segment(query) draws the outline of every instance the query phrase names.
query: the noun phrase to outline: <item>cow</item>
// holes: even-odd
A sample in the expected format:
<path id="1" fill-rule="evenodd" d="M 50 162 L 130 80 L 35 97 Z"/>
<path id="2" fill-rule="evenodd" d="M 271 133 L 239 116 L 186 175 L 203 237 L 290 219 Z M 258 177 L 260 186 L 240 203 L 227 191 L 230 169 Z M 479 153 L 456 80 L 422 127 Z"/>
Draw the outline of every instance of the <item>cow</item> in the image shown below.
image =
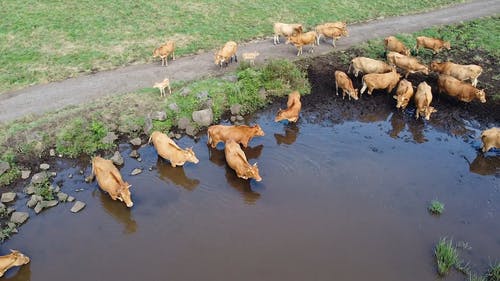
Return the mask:
<path id="1" fill-rule="evenodd" d="M 6 271 L 13 267 L 20 266 L 27 264 L 30 262 L 30 258 L 27 256 L 16 250 L 11 249 L 9 254 L 2 256 L 0 256 L 0 278 L 4 275 Z"/>
<path id="2" fill-rule="evenodd" d="M 331 25 L 317 25 L 315 29 L 316 33 L 318 34 L 317 39 L 317 45 L 319 45 L 321 36 L 327 37 L 328 38 L 332 38 L 332 43 L 333 47 L 337 47 L 335 45 L 335 41 L 339 39 L 343 36 L 348 36 L 348 32 L 346 28 L 341 28 Z"/>
<path id="3" fill-rule="evenodd" d="M 166 96 L 165 89 L 166 88 L 168 88 L 170 96 L 172 93 L 172 91 L 170 86 L 170 82 L 168 78 L 165 78 L 162 82 L 156 83 L 153 86 L 153 88 L 158 88 L 160 91 L 160 95 L 161 97 Z"/>
<path id="4" fill-rule="evenodd" d="M 149 144 L 152 141 L 155 148 L 159 156 L 167 160 L 169 160 L 172 167 L 183 166 L 187 162 L 191 162 L 196 164 L 200 161 L 196 157 L 194 152 L 192 148 L 182 149 L 171 139 L 165 134 L 158 131 L 154 131 L 151 135 L 148 142 Z"/>
<path id="5" fill-rule="evenodd" d="M 430 120 L 430 117 L 432 113 L 437 112 L 437 111 L 434 107 L 430 106 L 430 105 L 432 101 L 432 96 L 431 87 L 425 82 L 421 82 L 418 86 L 414 97 L 415 101 L 416 109 L 416 118 L 417 120 L 421 114 L 426 120 Z"/>
<path id="6" fill-rule="evenodd" d="M 384 39 L 384 44 L 386 52 L 387 51 L 392 51 L 408 56 L 410 55 L 410 50 L 400 41 L 395 37 L 393 36 L 389 36 Z"/>
<path id="7" fill-rule="evenodd" d="M 175 41 L 172 40 L 168 41 L 163 45 L 153 50 L 153 58 L 158 57 L 160 57 L 162 61 L 162 67 L 163 65 L 167 66 L 168 64 L 168 56 L 172 54 L 172 60 L 175 60 Z"/>
<path id="8" fill-rule="evenodd" d="M 378 89 L 387 89 L 388 93 L 391 93 L 398 83 L 401 77 L 402 76 L 395 71 L 391 71 L 391 72 L 379 74 L 377 73 L 373 73 L 364 75 L 362 79 L 363 83 L 362 89 L 360 91 L 362 95 L 368 88 L 368 95 L 372 95 L 373 90 Z"/>
<path id="9" fill-rule="evenodd" d="M 483 153 L 487 152 L 492 148 L 500 148 L 500 128 L 496 127 L 494 127 L 483 131 L 481 134 L 482 147 L 482 151 Z"/>
<path id="10" fill-rule="evenodd" d="M 351 80 L 347 75 L 347 74 L 342 71 L 340 71 L 336 70 L 334 74 L 335 80 L 336 95 L 339 95 L 338 92 L 339 85 L 342 91 L 342 98 L 344 99 L 347 92 L 350 101 L 351 97 L 355 100 L 358 100 L 358 89 L 355 89 Z"/>
<path id="11" fill-rule="evenodd" d="M 274 30 L 274 45 L 278 44 L 280 43 L 279 38 L 280 35 L 287 37 L 289 37 L 295 34 L 302 33 L 303 29 L 302 25 L 300 24 L 292 24 L 280 23 L 278 22 L 273 24 L 275 25 L 273 26 Z"/>
<path id="12" fill-rule="evenodd" d="M 395 98 L 397 102 L 396 108 L 404 110 L 407 106 L 410 100 L 413 96 L 414 95 L 414 91 L 412 85 L 412 83 L 405 79 L 402 79 L 399 83 L 396 91 L 396 95 L 393 96 L 394 100 Z"/>
<path id="13" fill-rule="evenodd" d="M 256 136 L 264 136 L 265 134 L 261 127 L 258 125 L 251 126 L 241 125 L 226 126 L 224 125 L 213 125 L 208 128 L 207 133 L 208 137 L 207 144 L 211 145 L 212 148 L 215 148 L 219 142 L 226 142 L 231 139 L 243 145 L 244 148 L 248 147 L 248 144 L 251 139 Z"/>
<path id="14" fill-rule="evenodd" d="M 475 99 L 478 99 L 482 103 L 486 103 L 486 95 L 484 89 L 480 90 L 469 84 L 465 82 L 460 81 L 460 80 L 448 75 L 439 75 L 438 80 L 438 87 L 439 93 L 445 93 L 450 96 L 455 97 L 459 100 L 463 102 L 470 102 Z"/>
<path id="15" fill-rule="evenodd" d="M 391 52 L 387 55 L 389 61 L 406 72 L 405 77 L 406 79 L 410 73 L 422 72 L 426 75 L 430 74 L 429 73 L 429 70 L 427 66 L 420 63 L 418 59 L 414 57 L 401 55 L 397 53 Z"/>
<path id="16" fill-rule="evenodd" d="M 259 174 L 259 170 L 257 164 L 251 165 L 248 162 L 245 154 L 238 143 L 231 139 L 230 139 L 225 143 L 225 147 L 224 149 L 226 161 L 230 167 L 234 170 L 239 178 L 248 179 L 254 178 L 259 183 L 262 179 Z"/>
<path id="17" fill-rule="evenodd" d="M 114 165 L 112 161 L 97 156 L 92 159 L 92 174 L 96 177 L 99 187 L 103 190 L 108 193 L 112 200 L 117 200 L 124 202 L 128 208 L 133 206 L 130 190 L 131 185 L 123 180 L 121 175 L 117 168 Z"/>
<path id="18" fill-rule="evenodd" d="M 440 51 L 440 50 L 445 49 L 450 50 L 451 48 L 450 43 L 449 41 L 445 41 L 441 39 L 434 38 L 422 36 L 418 36 L 417 38 L 416 36 L 416 45 L 414 49 L 418 51 L 420 47 L 433 50 L 434 55 Z"/>
<path id="19" fill-rule="evenodd" d="M 225 44 L 221 49 L 216 52 L 214 60 L 214 63 L 222 68 L 225 62 L 225 66 L 232 62 L 234 57 L 235 62 L 238 62 L 236 53 L 237 51 L 237 43 L 233 41 L 229 41 L 225 43 Z"/>
<path id="20" fill-rule="evenodd" d="M 351 72 L 351 67 L 356 78 L 360 72 L 365 74 L 376 73 L 386 73 L 395 70 L 395 68 L 382 61 L 369 58 L 365 57 L 357 57 L 352 59 L 347 73 Z"/>
<path id="21" fill-rule="evenodd" d="M 406 56 L 396 52 L 390 51 L 389 51 L 386 56 L 387 60 L 389 65 L 394 66 L 396 66 L 395 62 L 396 58 L 399 58 L 406 57 Z"/>
<path id="22" fill-rule="evenodd" d="M 478 78 L 481 74 L 483 70 L 481 66 L 477 65 L 463 65 L 457 64 L 450 62 L 443 62 L 441 63 L 437 61 L 433 61 L 430 65 L 431 70 L 438 73 L 452 76 L 462 81 L 469 80 L 471 81 L 472 86 L 476 87 L 478 82 Z"/>
<path id="23" fill-rule="evenodd" d="M 310 32 L 303 33 L 299 33 L 291 36 L 287 38 L 286 44 L 292 43 L 298 50 L 297 56 L 300 56 L 302 53 L 302 49 L 304 45 L 311 45 L 310 53 L 311 51 L 311 54 L 314 50 L 314 46 L 317 40 L 317 33 L 314 31 L 308 31 Z"/>
<path id="24" fill-rule="evenodd" d="M 288 108 L 283 110 L 280 108 L 275 118 L 275 122 L 278 122 L 286 119 L 290 122 L 297 122 L 300 113 L 301 107 L 300 95 L 298 91 L 291 92 L 288 97 L 287 107 Z"/>

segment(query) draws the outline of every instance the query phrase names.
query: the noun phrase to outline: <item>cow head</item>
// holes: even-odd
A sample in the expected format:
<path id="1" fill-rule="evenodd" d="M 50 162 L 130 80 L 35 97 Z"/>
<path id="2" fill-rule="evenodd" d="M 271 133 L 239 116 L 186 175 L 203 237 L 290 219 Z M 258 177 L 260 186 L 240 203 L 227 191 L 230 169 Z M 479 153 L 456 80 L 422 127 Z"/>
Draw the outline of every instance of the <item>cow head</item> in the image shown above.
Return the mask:
<path id="1" fill-rule="evenodd" d="M 285 110 L 283 110 L 280 108 L 275 118 L 275 122 L 278 122 L 286 119 L 285 115 L 284 117 Z"/>
<path id="2" fill-rule="evenodd" d="M 400 108 L 405 109 L 408 104 L 410 99 L 409 98 L 404 96 L 405 95 L 400 95 L 398 96 L 394 95 L 393 98 L 397 100 L 397 103 L 396 108 Z"/>
<path id="3" fill-rule="evenodd" d="M 425 75 L 429 75 L 429 68 L 428 67 L 424 65 L 421 70 L 423 74 L 424 73 Z"/>
<path id="4" fill-rule="evenodd" d="M 359 96 L 359 91 L 358 89 L 354 89 L 354 91 L 352 91 L 348 92 L 349 96 L 353 98 L 354 100 L 358 100 Z"/>
<path id="5" fill-rule="evenodd" d="M 196 164 L 200 161 L 199 160 L 195 155 L 194 150 L 193 152 L 192 148 L 187 148 L 184 150 L 184 154 L 186 158 L 186 161 L 191 162 Z"/>
<path id="6" fill-rule="evenodd" d="M 254 135 L 257 136 L 265 136 L 265 133 L 264 132 L 260 126 L 260 125 L 257 124 L 257 125 L 252 126 L 252 127 L 255 131 Z"/>
<path id="7" fill-rule="evenodd" d="M 443 47 L 448 50 L 452 49 L 451 48 L 450 42 L 448 41 L 444 41 L 443 43 Z"/>
<path id="8" fill-rule="evenodd" d="M 30 262 L 30 258 L 26 256 L 20 252 L 16 250 L 12 250 L 11 248 L 11 253 L 8 255 L 12 258 L 13 262 L 11 265 L 14 266 L 20 266 L 26 264 Z"/>
<path id="9" fill-rule="evenodd" d="M 476 93 L 476 97 L 480 100 L 481 103 L 486 103 L 486 95 L 484 89 L 480 90 L 479 89 Z"/>
<path id="10" fill-rule="evenodd" d="M 430 65 L 430 70 L 435 72 L 439 70 L 440 63 L 437 61 L 432 61 Z"/>
<path id="11" fill-rule="evenodd" d="M 127 182 L 123 182 L 117 191 L 117 199 L 125 203 L 128 208 L 129 206 L 129 208 L 133 206 L 133 201 L 132 203 L 130 189 L 131 185 Z"/>
<path id="12" fill-rule="evenodd" d="M 253 178 L 258 182 L 260 182 L 262 179 L 259 174 L 259 170 L 256 162 L 254 165 L 248 165 L 247 170 L 245 176 L 248 178 Z"/>
<path id="13" fill-rule="evenodd" d="M 431 114 L 437 112 L 437 111 L 434 107 L 430 106 L 428 106 L 424 108 L 424 117 L 426 120 L 430 120 L 430 118 Z"/>
<path id="14" fill-rule="evenodd" d="M 217 53 L 215 56 L 214 61 L 215 64 L 219 66 L 223 66 L 221 65 L 225 62 L 225 58 Z"/>

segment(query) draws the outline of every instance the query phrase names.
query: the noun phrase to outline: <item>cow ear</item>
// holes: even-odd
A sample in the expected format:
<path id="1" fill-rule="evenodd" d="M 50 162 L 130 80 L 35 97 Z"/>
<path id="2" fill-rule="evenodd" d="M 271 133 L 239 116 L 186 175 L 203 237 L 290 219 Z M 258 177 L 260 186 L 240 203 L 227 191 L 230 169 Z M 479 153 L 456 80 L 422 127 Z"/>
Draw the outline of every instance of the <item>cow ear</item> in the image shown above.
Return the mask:
<path id="1" fill-rule="evenodd" d="M 257 162 L 252 165 L 255 167 L 257 167 Z"/>
<path id="2" fill-rule="evenodd" d="M 14 254 L 19 252 L 17 250 L 9 249 L 11 253 L 15 253 Z"/>
<path id="3" fill-rule="evenodd" d="M 397 96 L 395 95 L 392 97 L 395 99 L 397 99 Z"/>

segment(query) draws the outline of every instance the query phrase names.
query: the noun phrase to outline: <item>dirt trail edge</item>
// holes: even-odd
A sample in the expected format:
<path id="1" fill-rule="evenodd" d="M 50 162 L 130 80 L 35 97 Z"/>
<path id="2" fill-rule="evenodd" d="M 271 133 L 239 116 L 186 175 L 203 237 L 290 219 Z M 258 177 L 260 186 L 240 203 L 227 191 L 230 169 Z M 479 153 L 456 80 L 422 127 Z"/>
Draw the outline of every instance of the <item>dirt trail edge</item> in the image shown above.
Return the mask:
<path id="1" fill-rule="evenodd" d="M 39 85 L 0 95 L 0 124 L 31 114 L 35 115 L 60 109 L 70 105 L 85 103 L 106 95 L 125 93 L 148 87 L 152 87 L 153 83 L 168 77 L 173 81 L 186 80 L 192 80 L 208 76 L 216 76 L 235 69 L 235 64 L 222 71 L 213 63 L 213 52 L 183 57 L 169 63 L 168 67 L 162 67 L 159 62 L 153 64 L 135 65 L 57 82 Z M 346 49 L 364 41 L 399 33 L 411 33 L 431 26 L 451 24 L 500 13 L 500 0 L 478 0 L 423 13 L 389 18 L 349 25 L 350 37 L 343 38 L 337 42 L 337 49 Z M 272 37 L 268 39 L 244 44 L 239 47 L 238 54 L 248 51 L 259 51 L 260 55 L 255 62 L 261 63 L 274 58 L 284 58 L 295 59 L 297 50 L 291 45 L 280 44 L 275 47 L 272 43 Z M 320 46 L 316 46 L 314 53 L 305 55 L 308 50 L 307 46 L 303 56 L 315 56 L 325 54 L 333 50 L 331 45 L 323 41 Z"/>

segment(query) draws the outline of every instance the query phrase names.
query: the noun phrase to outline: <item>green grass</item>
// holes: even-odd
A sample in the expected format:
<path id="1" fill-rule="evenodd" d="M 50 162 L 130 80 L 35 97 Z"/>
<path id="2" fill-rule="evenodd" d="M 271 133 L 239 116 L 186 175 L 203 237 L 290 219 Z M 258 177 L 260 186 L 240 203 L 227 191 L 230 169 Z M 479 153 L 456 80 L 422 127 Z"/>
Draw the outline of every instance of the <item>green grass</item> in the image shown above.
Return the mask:
<path id="1" fill-rule="evenodd" d="M 36 184 L 34 184 L 35 190 L 35 194 L 43 197 L 44 200 L 53 200 L 55 199 L 55 195 L 52 186 L 51 188 L 51 183 L 47 178 L 46 180 L 40 183 Z"/>
<path id="2" fill-rule="evenodd" d="M 435 251 L 434 251 L 437 263 L 438 271 L 440 275 L 446 275 L 452 267 L 456 266 L 459 263 L 457 251 L 453 245 L 452 240 L 448 240 L 448 242 L 446 238 L 441 238 L 437 245 L 435 247 Z"/>
<path id="3" fill-rule="evenodd" d="M 428 205 L 428 209 L 432 214 L 436 214 L 439 215 L 443 212 L 444 208 L 444 204 L 440 202 L 437 200 L 432 200 L 429 206 Z"/>
<path id="4" fill-rule="evenodd" d="M 490 264 L 490 267 L 486 275 L 486 280 L 491 281 L 500 281 L 500 262 L 497 262 L 493 264 Z"/>
<path id="5" fill-rule="evenodd" d="M 386 16 L 415 12 L 464 1 L 460 0 L 418 0 L 414 1 L 382 0 L 335 1 L 319 0 L 313 2 L 276 0 L 219 2 L 206 0 L 166 2 L 158 0 L 117 1 L 90 1 L 86 0 L 69 2 L 19 0 L 21 1 L 2 1 L 0 12 L 0 51 L 0 93 L 34 84 L 58 80 L 125 65 L 152 61 L 151 55 L 154 48 L 168 39 L 177 41 L 177 54 L 181 55 L 214 49 L 230 39 L 239 42 L 271 35 L 273 22 L 302 22 L 308 29 L 324 21 L 347 20 L 349 23 Z"/>
<path id="6" fill-rule="evenodd" d="M 2 243 L 11 236 L 11 235 L 16 228 L 15 226 L 10 226 L 6 224 L 0 229 L 0 243 Z"/>

